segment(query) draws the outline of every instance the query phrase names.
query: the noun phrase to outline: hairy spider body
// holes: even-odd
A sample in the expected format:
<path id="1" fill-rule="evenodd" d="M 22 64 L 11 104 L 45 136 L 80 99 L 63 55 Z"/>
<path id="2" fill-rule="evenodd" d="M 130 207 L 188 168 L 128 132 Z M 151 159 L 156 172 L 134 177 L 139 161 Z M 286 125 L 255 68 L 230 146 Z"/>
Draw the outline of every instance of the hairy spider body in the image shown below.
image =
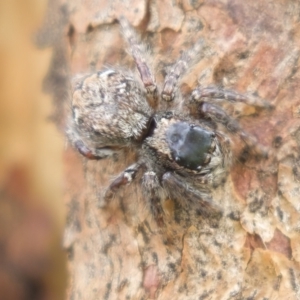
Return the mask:
<path id="1" fill-rule="evenodd" d="M 73 115 L 68 133 L 72 140 L 82 145 L 80 152 L 84 153 L 85 149 L 90 149 L 90 156 L 96 158 L 104 158 L 111 155 L 116 150 L 142 139 L 145 131 L 149 126 L 150 119 L 153 112 L 146 99 L 146 94 L 145 90 L 137 80 L 129 74 L 124 74 L 118 71 L 107 69 L 81 78 L 73 94 L 72 109 Z"/>
<path id="2" fill-rule="evenodd" d="M 138 42 L 135 33 L 123 17 L 120 21 L 123 30 L 123 34 L 129 45 L 140 75 L 141 81 L 130 72 L 108 69 L 85 76 L 78 80 L 74 90 L 72 104 L 72 113 L 67 132 L 69 139 L 82 155 L 90 159 L 100 159 L 108 157 L 126 147 L 130 147 L 138 152 L 138 162 L 124 170 L 111 184 L 106 191 L 105 198 L 108 200 L 116 190 L 134 180 L 137 172 L 142 166 L 145 171 L 142 177 L 142 184 L 144 196 L 150 206 L 154 216 L 159 225 L 163 224 L 163 210 L 161 206 L 162 198 L 168 195 L 172 198 L 184 197 L 186 202 L 200 208 L 201 214 L 211 216 L 222 216 L 222 209 L 213 203 L 210 192 L 226 180 L 231 163 L 231 147 L 229 138 L 219 130 L 214 129 L 221 123 L 230 132 L 238 135 L 255 154 L 265 155 L 264 149 L 257 143 L 255 138 L 243 131 L 237 122 L 229 116 L 218 106 L 211 103 L 216 98 L 234 102 L 239 101 L 260 107 L 271 107 L 267 102 L 257 97 L 242 95 L 232 91 L 214 88 L 196 88 L 192 93 L 192 101 L 197 102 L 199 113 L 198 118 L 172 111 L 156 111 L 155 107 L 158 99 L 156 83 L 144 57 L 144 46 Z M 185 52 L 166 77 L 161 96 L 162 101 L 172 101 L 176 95 L 176 88 L 179 79 L 188 68 L 193 59 L 203 44 L 202 40 L 196 44 L 194 49 Z M 204 120 L 209 118 L 212 126 Z"/>
<path id="3" fill-rule="evenodd" d="M 162 177 L 166 170 L 171 170 L 185 178 L 193 177 L 202 183 L 213 186 L 217 186 L 225 176 L 231 161 L 231 154 L 229 140 L 222 134 L 214 131 L 205 124 L 187 117 L 175 114 L 170 111 L 161 115 L 155 116 L 156 126 L 153 134 L 145 139 L 142 149 L 142 156 L 150 155 L 146 162 L 149 162 L 149 168 Z"/>

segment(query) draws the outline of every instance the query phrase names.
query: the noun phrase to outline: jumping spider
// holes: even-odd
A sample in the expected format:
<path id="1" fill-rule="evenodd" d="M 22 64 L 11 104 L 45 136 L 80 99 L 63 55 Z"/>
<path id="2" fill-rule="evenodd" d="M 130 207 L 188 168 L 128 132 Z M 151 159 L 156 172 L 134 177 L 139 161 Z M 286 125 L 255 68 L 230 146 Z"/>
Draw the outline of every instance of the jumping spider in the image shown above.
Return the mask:
<path id="1" fill-rule="evenodd" d="M 108 188 L 105 195 L 107 199 L 119 188 L 131 182 L 139 169 L 145 170 L 142 179 L 143 195 L 150 205 L 153 214 L 159 225 L 163 224 L 163 211 L 161 205 L 163 190 L 172 198 L 185 198 L 187 202 L 197 204 L 204 215 L 213 216 L 218 216 L 222 215 L 222 209 L 211 201 L 211 191 L 225 181 L 231 164 L 231 148 L 229 138 L 223 133 L 216 129 L 218 124 L 222 124 L 229 133 L 236 134 L 242 139 L 250 150 L 259 155 L 265 156 L 265 150 L 257 143 L 255 138 L 243 131 L 237 122 L 229 116 L 218 106 L 213 104 L 214 100 L 223 99 L 233 102 L 242 102 L 255 106 L 265 108 L 271 107 L 267 102 L 257 97 L 241 95 L 233 91 L 221 89 L 214 87 L 197 87 L 191 94 L 191 100 L 198 105 L 198 118 L 194 118 L 189 114 L 181 114 L 178 110 L 170 111 L 156 111 L 157 99 L 159 98 L 156 83 L 145 58 L 144 46 L 138 42 L 135 33 L 125 18 L 121 18 L 120 22 L 124 36 L 127 41 L 140 76 L 141 81 L 129 72 L 116 69 L 106 69 L 83 77 L 74 90 L 72 102 L 72 117 L 69 123 L 67 133 L 71 142 L 80 153 L 89 159 L 101 159 L 109 157 L 126 147 L 130 147 L 136 150 L 138 154 L 138 161 L 123 171 L 111 184 Z M 166 76 L 160 99 L 169 103 L 176 98 L 175 90 L 180 77 L 186 72 L 195 53 L 195 48 L 182 54 L 180 59 L 176 62 Z M 203 47 L 203 41 L 199 41 L 196 46 L 199 48 Z"/>

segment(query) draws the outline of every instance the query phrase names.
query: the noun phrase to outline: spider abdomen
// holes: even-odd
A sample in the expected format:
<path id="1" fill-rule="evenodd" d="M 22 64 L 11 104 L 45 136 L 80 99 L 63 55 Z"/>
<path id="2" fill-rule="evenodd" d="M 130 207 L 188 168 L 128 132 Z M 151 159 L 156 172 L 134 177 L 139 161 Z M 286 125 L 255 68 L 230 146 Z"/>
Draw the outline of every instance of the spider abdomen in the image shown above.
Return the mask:
<path id="1" fill-rule="evenodd" d="M 72 107 L 74 127 L 86 144 L 92 144 L 92 147 L 120 146 L 125 145 L 130 142 L 140 140 L 144 135 L 147 130 L 152 114 L 152 110 L 146 99 L 146 91 L 132 75 L 116 70 L 108 69 L 91 74 L 83 78 L 80 85 L 74 91 L 73 96 Z"/>

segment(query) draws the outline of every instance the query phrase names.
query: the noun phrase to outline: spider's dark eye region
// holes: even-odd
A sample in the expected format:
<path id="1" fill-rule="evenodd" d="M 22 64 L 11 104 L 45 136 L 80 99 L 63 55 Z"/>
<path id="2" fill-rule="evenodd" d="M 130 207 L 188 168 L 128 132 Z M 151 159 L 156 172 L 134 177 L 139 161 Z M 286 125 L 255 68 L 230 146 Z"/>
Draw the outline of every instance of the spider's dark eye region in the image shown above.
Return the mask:
<path id="1" fill-rule="evenodd" d="M 204 129 L 199 126 L 192 125 L 185 122 L 177 122 L 169 127 L 166 133 L 167 141 L 171 151 L 174 160 L 180 165 L 188 168 L 194 170 L 200 170 L 203 165 L 207 164 L 210 160 L 209 152 L 211 148 L 213 137 L 214 135 L 210 132 Z"/>

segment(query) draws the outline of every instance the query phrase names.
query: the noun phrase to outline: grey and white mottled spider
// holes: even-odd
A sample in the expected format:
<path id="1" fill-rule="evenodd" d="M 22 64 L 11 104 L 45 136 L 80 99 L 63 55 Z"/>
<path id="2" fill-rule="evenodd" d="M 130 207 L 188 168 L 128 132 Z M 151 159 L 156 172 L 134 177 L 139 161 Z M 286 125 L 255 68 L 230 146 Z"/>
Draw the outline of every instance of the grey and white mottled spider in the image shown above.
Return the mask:
<path id="1" fill-rule="evenodd" d="M 226 180 L 232 159 L 230 139 L 222 132 L 216 129 L 220 123 L 229 133 L 237 134 L 254 153 L 265 156 L 265 150 L 257 143 L 255 138 L 243 131 L 238 122 L 233 119 L 220 107 L 212 102 L 217 99 L 223 99 L 233 102 L 242 102 L 264 108 L 271 107 L 266 101 L 254 96 L 245 96 L 233 91 L 210 87 L 204 88 L 199 86 L 191 94 L 191 100 L 198 105 L 198 117 L 196 118 L 190 114 L 179 113 L 175 106 L 171 111 L 157 111 L 157 100 L 171 102 L 177 97 L 175 91 L 180 77 L 188 70 L 195 55 L 203 46 L 203 41 L 199 41 L 194 49 L 185 52 L 167 74 L 161 94 L 159 95 L 157 85 L 145 58 L 145 50 L 143 45 L 139 42 L 136 34 L 125 18 L 121 18 L 120 22 L 123 34 L 128 43 L 141 79 L 136 78 L 132 73 L 116 69 L 106 69 L 83 77 L 74 89 L 72 103 L 72 114 L 67 131 L 69 139 L 78 151 L 88 159 L 101 159 L 109 157 L 127 147 L 133 148 L 138 153 L 138 161 L 123 171 L 111 184 L 108 188 L 105 195 L 107 199 L 118 189 L 134 180 L 139 169 L 143 169 L 142 186 L 145 199 L 150 205 L 153 214 L 158 223 L 163 225 L 163 212 L 161 204 L 162 198 L 168 195 L 172 198 L 184 198 L 189 202 L 198 205 L 202 214 L 210 216 L 222 216 L 222 209 L 211 200 L 211 191 Z"/>

